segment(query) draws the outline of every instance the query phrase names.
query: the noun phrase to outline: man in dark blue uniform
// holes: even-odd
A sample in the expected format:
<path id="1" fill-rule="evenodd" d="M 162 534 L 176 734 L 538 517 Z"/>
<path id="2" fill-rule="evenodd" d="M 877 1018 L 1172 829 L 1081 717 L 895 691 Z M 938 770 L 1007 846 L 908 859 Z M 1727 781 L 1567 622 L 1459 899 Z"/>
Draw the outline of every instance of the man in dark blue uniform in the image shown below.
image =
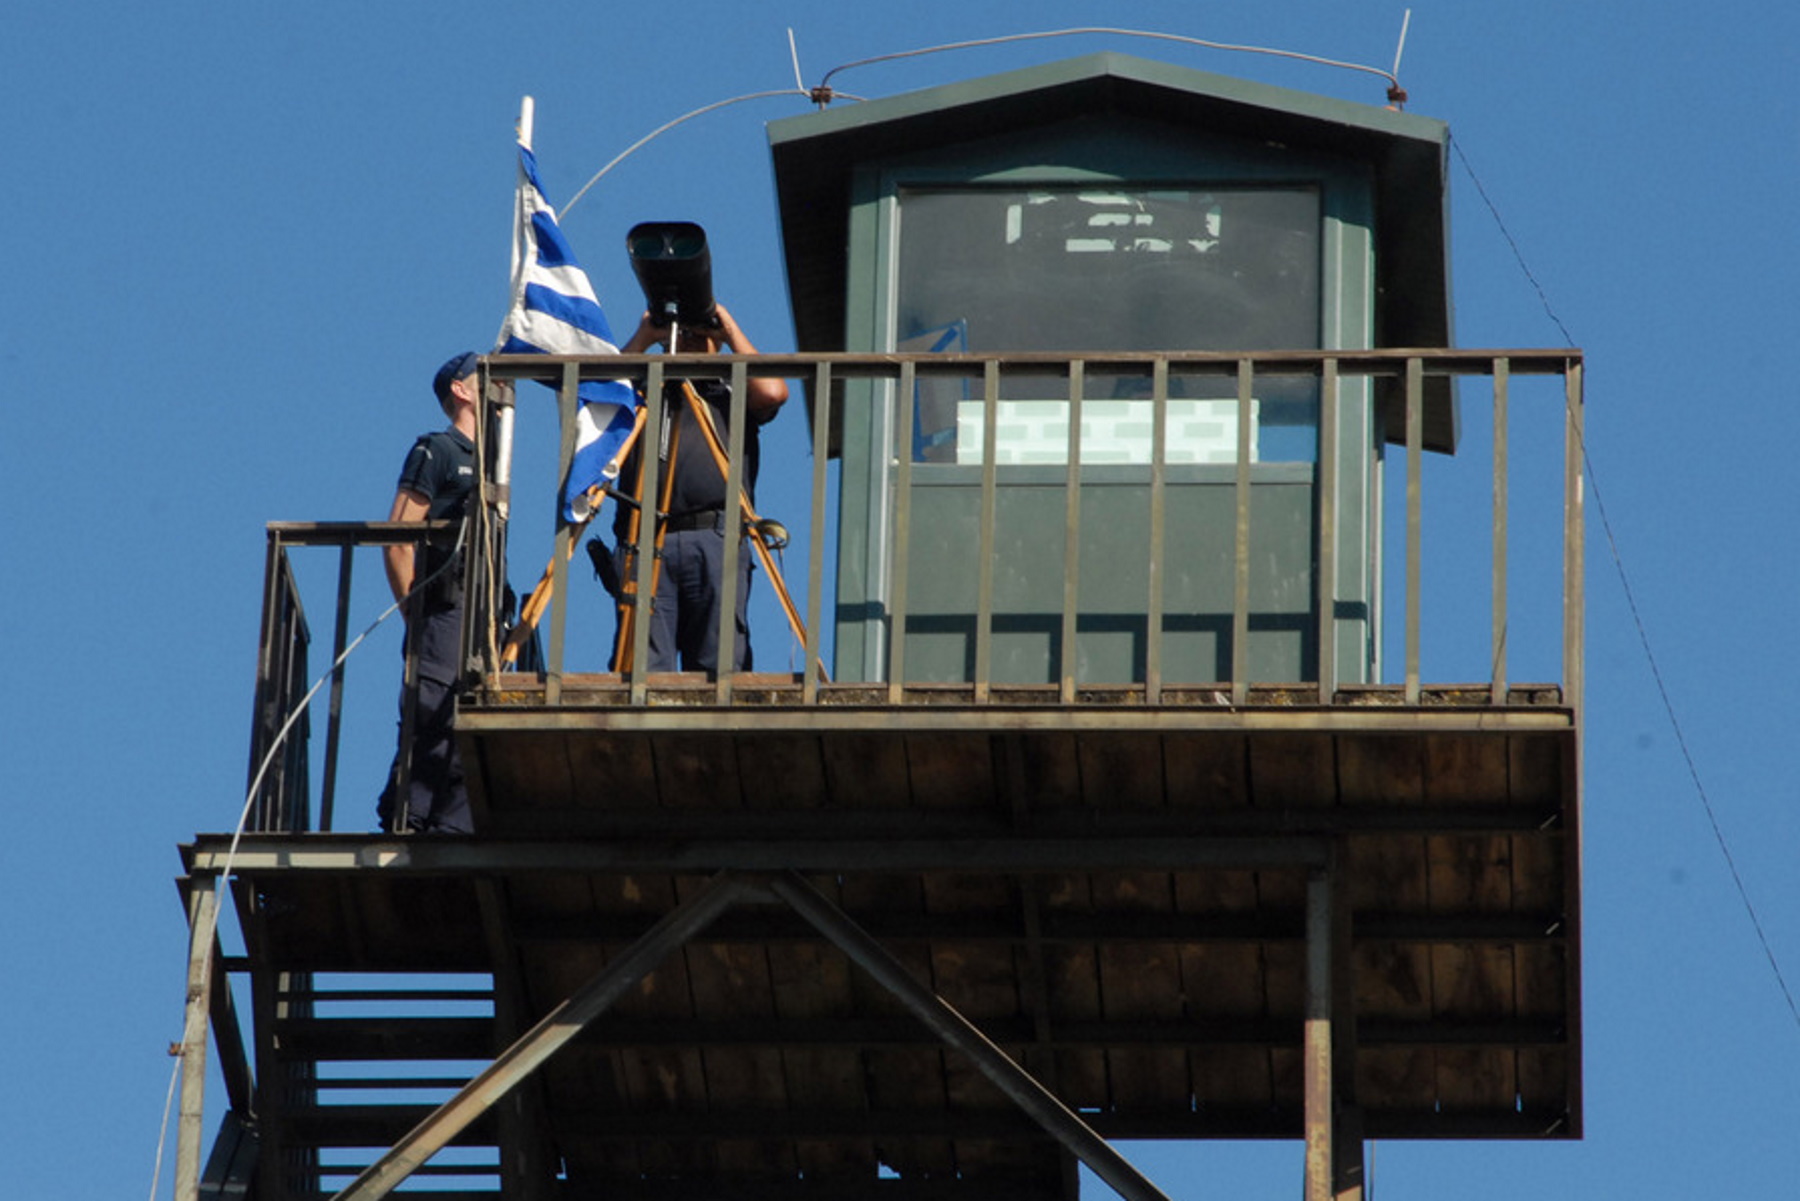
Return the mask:
<path id="1" fill-rule="evenodd" d="M 658 584 L 650 614 L 648 671 L 714 671 L 719 664 L 718 626 L 725 541 L 726 483 L 678 383 L 665 388 L 664 402 L 679 425 L 672 496 L 665 527 Z M 744 486 L 753 506 L 759 462 L 759 428 L 774 417 L 789 396 L 786 381 L 754 377 L 747 381 Z M 734 354 L 753 355 L 759 353 L 723 305 L 717 305 L 715 324 L 709 327 L 680 327 L 673 350 L 683 353 L 717 353 L 725 346 Z M 753 553 L 741 546 L 735 612 L 737 634 L 731 669 L 745 672 L 753 667 L 746 614 Z M 700 380 L 693 385 L 712 414 L 721 445 L 727 445 L 731 392 L 723 382 Z M 647 313 L 621 353 L 640 354 L 667 341 L 672 330 L 666 319 Z M 628 548 L 629 514 L 622 505 L 614 521 L 622 560 Z M 635 493 L 641 460 L 634 454 L 621 473 L 624 490 Z M 646 513 L 655 508 L 655 498 L 643 498 Z"/>
<path id="2" fill-rule="evenodd" d="M 462 768 L 452 729 L 463 625 L 460 540 L 454 535 L 432 537 L 422 559 L 412 543 L 385 549 L 385 571 L 395 599 L 403 602 L 409 644 L 417 644 L 417 697 L 401 696 L 403 722 L 408 702 L 415 702 L 410 746 L 400 746 L 378 806 L 383 828 L 396 832 L 471 833 L 472 823 Z M 451 423 L 447 429 L 419 437 L 405 459 L 389 521 L 449 520 L 461 523 L 475 483 L 475 434 L 477 417 L 478 356 L 471 351 L 452 358 L 435 375 L 432 388 Z M 409 764 L 409 784 L 403 796 L 395 795 L 403 756 Z"/>

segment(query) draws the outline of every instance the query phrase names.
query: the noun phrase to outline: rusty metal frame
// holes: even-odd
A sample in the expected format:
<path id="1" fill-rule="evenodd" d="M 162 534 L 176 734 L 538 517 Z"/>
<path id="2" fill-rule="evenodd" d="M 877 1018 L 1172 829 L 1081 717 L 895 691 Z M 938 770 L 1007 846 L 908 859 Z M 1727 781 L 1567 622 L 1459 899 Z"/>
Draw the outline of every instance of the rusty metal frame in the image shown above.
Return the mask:
<path id="1" fill-rule="evenodd" d="M 717 873 L 701 891 L 666 914 L 621 955 L 538 1022 L 336 1195 L 334 1201 L 373 1201 L 386 1196 L 477 1119 L 510 1094 L 671 953 L 695 937 L 734 904 L 764 897 L 778 899 L 864 970 L 947 1047 L 965 1056 L 1029 1117 L 1128 1201 L 1165 1201 L 1167 1196 L 1086 1122 L 944 1000 L 919 981 L 885 947 L 793 870 L 753 872 L 730 869 Z M 191 1002 L 195 991 L 205 992 L 212 959 L 197 952 L 191 958 L 188 1054 L 194 1087 L 191 1100 L 184 1086 L 179 1178 L 186 1181 L 199 1161 L 199 1104 L 204 1072 L 205 1010 Z M 1224 862 L 1310 864 L 1315 879 L 1325 875 L 1330 856 L 1328 845 L 1302 838 L 1267 844 L 1226 846 L 1217 851 Z M 216 913 L 216 872 L 196 877 L 212 885 L 193 890 L 194 943 L 210 942 Z M 1159 840 L 1135 849 L 1130 862 L 1189 861 L 1192 849 Z M 419 867 L 403 855 L 383 858 L 390 869 L 408 870 Z M 243 862 L 246 870 L 267 861 L 253 849 Z M 178 1201 L 190 1201 L 198 1195 L 191 1185 Z M 1309 909 L 1309 946 L 1317 941 Z M 212 858 L 204 852 L 195 858 L 203 865 Z M 1077 853 L 1092 861 L 1092 849 Z"/>
<path id="2" fill-rule="evenodd" d="M 1154 381 L 1153 395 L 1165 397 L 1170 368 L 1236 374 L 1238 406 L 1247 406 L 1258 373 L 1313 374 L 1321 380 L 1321 488 L 1332 485 L 1332 465 L 1323 459 L 1340 437 L 1335 402 L 1345 381 L 1366 379 L 1398 382 L 1405 411 L 1407 483 L 1403 537 L 1406 662 L 1401 675 L 1415 704 L 1419 685 L 1420 526 L 1424 513 L 1421 480 L 1427 379 L 1484 374 L 1495 378 L 1497 472 L 1505 469 L 1504 411 L 1509 380 L 1520 375 L 1560 375 L 1566 379 L 1566 420 L 1564 688 L 1579 695 L 1582 632 L 1571 612 L 1580 605 L 1581 537 L 1581 354 L 1571 350 L 1439 351 L 1303 351 L 1230 354 L 1203 352 L 1075 354 L 805 354 L 746 356 L 490 356 L 487 369 L 498 380 L 559 377 L 566 397 L 571 373 L 580 380 L 621 377 L 644 381 L 653 407 L 664 368 L 691 378 L 749 379 L 752 375 L 809 377 L 822 414 L 815 413 L 815 442 L 824 447 L 834 395 L 844 380 L 873 380 L 897 388 L 894 421 L 904 421 L 915 404 L 912 385 L 921 371 L 965 377 L 982 389 L 984 455 L 981 482 L 981 529 L 990 536 L 998 476 L 992 454 L 1000 378 L 1014 369 L 1063 373 L 1078 407 L 1081 375 L 1097 366 L 1141 370 Z M 1247 426 L 1240 418 L 1234 575 L 1232 693 L 1241 703 L 1247 686 L 1242 644 L 1247 626 L 1248 493 L 1254 476 L 1248 461 Z M 977 586 L 974 687 L 978 696 L 989 696 L 993 601 L 990 556 L 983 555 Z M 1333 624 L 1336 546 L 1322 547 L 1317 599 L 1323 633 Z M 821 542 L 827 456 L 814 450 L 812 469 L 815 545 Z M 902 549 L 891 548 L 897 569 L 888 613 L 890 638 L 906 610 Z M 1505 576 L 1505 494 L 1497 492 L 1494 535 L 1496 578 Z M 899 455 L 895 518 L 904 546 L 909 455 Z M 904 651 L 891 644 L 881 656 L 890 686 L 904 684 Z M 1326 704 L 1335 673 L 1328 640 L 1320 644 L 1319 687 Z M 1321 538 L 1330 536 L 1339 520 L 1334 497 L 1321 503 Z M 560 643 L 553 637 L 546 672 L 559 684 L 564 670 Z M 819 606 L 818 562 L 809 576 L 809 603 Z M 1153 454 L 1153 488 L 1164 457 L 1160 433 Z M 1495 588 L 1494 625 L 1504 622 L 1504 599 Z M 563 422 L 573 421 L 571 400 L 559 396 Z M 1078 476 L 1078 445 L 1072 433 L 1071 476 Z M 810 644 L 820 639 L 817 619 L 808 622 Z M 1153 694 L 1163 681 L 1154 669 L 1147 682 Z M 1503 662 L 1492 685 L 1504 695 Z M 566 471 L 573 448 L 566 437 L 562 469 Z M 1151 597 L 1149 609 L 1160 612 L 1160 596 Z M 647 703 L 643 688 L 631 703 Z M 809 676 L 816 652 L 808 651 Z"/>

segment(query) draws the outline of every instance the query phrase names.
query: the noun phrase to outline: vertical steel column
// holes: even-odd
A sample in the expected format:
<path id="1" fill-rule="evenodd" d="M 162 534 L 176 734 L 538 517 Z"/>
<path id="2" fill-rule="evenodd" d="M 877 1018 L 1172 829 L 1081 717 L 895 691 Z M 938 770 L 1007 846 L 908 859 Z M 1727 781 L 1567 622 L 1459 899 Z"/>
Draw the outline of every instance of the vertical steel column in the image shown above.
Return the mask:
<path id="1" fill-rule="evenodd" d="M 1305 1137 L 1305 1201 L 1362 1201 L 1364 1176 L 1359 1115 L 1355 1102 L 1355 1038 L 1350 953 L 1350 913 L 1342 844 L 1334 846 L 1325 866 L 1309 871 L 1306 898 L 1306 1001 L 1303 1048 Z"/>
<path id="2" fill-rule="evenodd" d="M 874 978 L 947 1045 L 965 1056 L 1031 1118 L 1072 1152 L 1127 1201 L 1167 1201 L 1166 1196 L 1119 1153 L 948 1004 L 915 979 L 905 966 L 797 873 L 786 872 L 772 878 L 769 889 Z"/>
<path id="3" fill-rule="evenodd" d="M 501 1132 L 499 1171 L 503 1195 L 511 1201 L 547 1201 L 555 1184 L 556 1168 L 540 1089 L 522 1088 L 514 1090 L 497 1105 L 497 1122 Z M 491 961 L 495 1022 L 499 1039 L 509 1044 L 522 1036 L 526 1011 L 517 952 L 508 932 L 506 885 L 498 879 L 482 879 L 475 881 L 484 941 Z"/>
<path id="4" fill-rule="evenodd" d="M 212 997 L 212 976 L 215 968 L 214 947 L 217 927 L 219 876 L 214 873 L 196 872 L 190 882 L 189 904 L 190 946 L 183 1039 L 181 1045 L 181 1082 L 174 1201 L 197 1201 L 203 1132 L 208 1018 Z"/>

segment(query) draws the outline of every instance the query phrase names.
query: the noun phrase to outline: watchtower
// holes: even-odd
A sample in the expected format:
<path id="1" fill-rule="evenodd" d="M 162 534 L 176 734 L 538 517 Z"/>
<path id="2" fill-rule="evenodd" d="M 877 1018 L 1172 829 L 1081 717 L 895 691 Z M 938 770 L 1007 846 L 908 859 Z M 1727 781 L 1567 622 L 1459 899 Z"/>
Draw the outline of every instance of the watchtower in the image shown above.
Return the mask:
<path id="1" fill-rule="evenodd" d="M 184 850 L 193 938 L 182 1159 L 186 1196 L 200 1192 L 201 1067 L 209 1014 L 232 1096 L 208 1195 L 377 1197 L 422 1166 L 516 1198 L 1074 1198 L 1077 1161 L 1133 1201 L 1162 1195 L 1112 1144 L 1115 1139 L 1304 1139 L 1307 1198 L 1360 1197 L 1364 1140 L 1580 1135 L 1578 751 L 1581 673 L 1581 357 L 1574 351 L 1452 349 L 1445 249 L 1445 129 L 1426 119 L 1104 54 L 774 123 L 770 130 L 799 354 L 757 357 L 487 358 L 487 378 L 557 380 L 560 422 L 572 429 L 579 380 L 625 374 L 641 382 L 655 424 L 665 379 L 708 375 L 732 382 L 734 431 L 752 373 L 804 379 L 814 441 L 803 670 L 793 674 L 615 675 L 564 662 L 569 533 L 559 535 L 543 670 L 503 672 L 490 641 L 473 633 L 458 728 L 478 823 L 472 838 L 426 839 L 329 833 L 335 709 L 317 799 L 302 754 L 272 758 L 250 835 L 203 835 Z M 1492 583 L 1460 598 L 1492 671 L 1476 681 L 1431 680 L 1421 650 L 1425 456 L 1459 449 L 1461 410 L 1491 401 L 1491 517 Z M 1554 610 L 1560 679 L 1524 685 L 1508 679 L 1511 428 L 1528 420 L 1556 433 L 1561 582 Z M 288 560 L 303 545 L 341 546 L 340 607 L 355 546 L 422 536 L 416 526 L 273 525 L 255 745 L 270 749 L 305 680 L 306 631 Z M 487 613 L 504 531 L 491 487 L 470 531 L 470 611 Z M 244 954 L 221 959 L 213 930 L 227 876 L 244 934 Z M 230 976 L 247 980 L 253 1031 L 240 1037 Z"/>

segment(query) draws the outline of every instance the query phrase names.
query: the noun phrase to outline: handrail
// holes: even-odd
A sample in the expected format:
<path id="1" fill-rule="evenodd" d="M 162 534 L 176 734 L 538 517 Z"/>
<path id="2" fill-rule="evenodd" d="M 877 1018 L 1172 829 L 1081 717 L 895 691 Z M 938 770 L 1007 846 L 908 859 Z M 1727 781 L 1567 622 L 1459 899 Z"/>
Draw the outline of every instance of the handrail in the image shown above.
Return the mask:
<path id="1" fill-rule="evenodd" d="M 428 534 L 450 528 L 447 522 L 378 522 L 272 522 L 268 524 L 262 627 L 254 698 L 249 779 L 262 778 L 247 825 L 250 830 L 300 832 L 314 828 L 309 802 L 310 715 L 301 712 L 283 737 L 283 731 L 309 689 L 308 652 L 311 639 L 289 549 L 307 547 L 337 549 L 338 559 L 331 680 L 323 774 L 316 829 L 332 830 L 338 755 L 343 725 L 342 709 L 347 665 L 341 662 L 347 643 L 354 549 L 412 544 L 422 546 Z M 404 679 L 412 681 L 414 656 L 408 653 Z M 412 715 L 402 714 L 403 737 Z M 271 771 L 262 771 L 263 760 L 271 756 Z"/>
<path id="2" fill-rule="evenodd" d="M 1000 597 L 996 507 L 1014 475 L 996 462 L 999 399 L 1009 380 L 1062 378 L 1070 413 L 1065 462 L 1038 481 L 1060 479 L 1063 492 L 1041 520 L 1062 523 L 1063 577 L 1045 604 L 1045 636 L 1057 649 L 1053 703 L 1082 703 L 1075 651 L 1082 618 L 1083 538 L 1092 528 L 1078 497 L 1100 470 L 1081 461 L 1080 417 L 1102 407 L 1087 384 L 1107 374 L 1141 375 L 1153 404 L 1142 477 L 1145 500 L 1143 650 L 1137 678 L 1116 682 L 1139 687 L 1147 704 L 1200 681 L 1168 678 L 1161 648 L 1165 622 L 1191 617 L 1166 605 L 1167 555 L 1193 539 L 1170 506 L 1191 469 L 1171 467 L 1168 407 L 1173 381 L 1202 376 L 1237 415 L 1235 461 L 1208 471 L 1229 496 L 1231 534 L 1218 579 L 1229 582 L 1229 678 L 1209 685 L 1241 706 L 1258 686 L 1296 686 L 1322 706 L 1357 698 L 1338 670 L 1339 590 L 1361 567 L 1339 552 L 1346 512 L 1338 451 L 1356 433 L 1341 420 L 1347 398 L 1369 394 L 1377 380 L 1405 407 L 1404 442 L 1392 459 L 1406 476 L 1396 511 L 1404 527 L 1381 539 L 1398 551 L 1401 662 L 1396 665 L 1403 704 L 1419 705 L 1431 681 L 1424 639 L 1423 585 L 1430 500 L 1423 415 L 1432 380 L 1485 377 L 1492 382 L 1492 463 L 1452 468 L 1492 472 L 1492 588 L 1485 604 L 1492 667 L 1478 684 L 1497 707 L 1515 691 L 1508 653 L 1514 539 L 1523 547 L 1549 546 L 1510 515 L 1525 493 L 1510 482 L 1511 473 L 1531 467 L 1510 428 L 1530 420 L 1561 448 L 1560 675 L 1561 704 L 1579 713 L 1583 684 L 1583 361 L 1579 350 L 1510 350 L 1324 352 L 1032 354 L 833 354 L 740 356 L 491 356 L 483 362 L 490 381 L 541 379 L 555 384 L 564 473 L 573 453 L 576 384 L 594 378 L 625 378 L 641 384 L 659 409 L 663 380 L 711 377 L 728 380 L 740 398 L 750 377 L 804 379 L 813 406 L 812 457 L 804 489 L 812 534 L 797 598 L 806 633 L 796 703 L 813 706 L 832 694 L 818 662 L 836 597 L 822 532 L 833 523 L 826 471 L 833 429 L 855 406 L 887 403 L 888 436 L 910 435 L 919 381 L 961 381 L 981 420 L 979 461 L 964 464 L 981 548 L 972 573 L 972 673 L 963 683 L 976 704 L 993 697 L 995 635 L 1008 602 Z M 1246 648 L 1256 626 L 1251 582 L 1258 546 L 1259 483 L 1275 467 L 1252 462 L 1249 413 L 1265 380 L 1315 379 L 1320 408 L 1313 519 L 1317 542 L 1310 570 L 1313 680 L 1253 680 Z M 418 543 L 433 526 L 389 521 L 270 524 L 250 766 L 253 775 L 306 686 L 309 632 L 290 555 L 304 547 L 334 550 L 338 558 L 332 660 L 344 652 L 353 548 Z M 921 529 L 909 495 L 931 473 L 905 452 L 894 456 L 887 575 L 877 588 L 893 628 L 906 628 L 919 579 L 906 551 Z M 300 721 L 277 754 L 256 801 L 252 825 L 259 830 L 305 830 L 313 825 L 306 722 Z M 601 673 L 605 664 L 565 663 L 568 535 L 557 537 L 555 591 L 546 614 L 542 704 L 558 706 L 570 672 Z M 468 612 L 501 613 L 499 599 L 480 595 L 505 581 L 504 522 L 475 522 L 468 537 Z M 344 694 L 342 666 L 332 679 L 316 826 L 331 827 Z M 909 682 L 908 638 L 890 638 L 877 649 L 878 685 L 890 704 L 902 704 Z M 497 668 L 492 637 L 468 637 L 465 660 L 475 680 L 491 677 Z M 649 704 L 647 672 L 624 678 L 624 704 Z M 1555 414 L 1546 412 L 1549 389 L 1522 386 L 1531 377 L 1562 378 Z M 740 683 L 713 679 L 712 704 L 733 705 Z M 648 591 L 649 556 L 639 555 L 640 587 Z M 522 420 L 532 407 L 524 390 L 513 401 Z M 497 501 L 490 485 L 480 495 L 483 506 Z M 1485 399 L 1470 388 L 1461 403 Z"/>
<path id="3" fill-rule="evenodd" d="M 1158 401 L 1167 397 L 1171 374 L 1234 381 L 1239 413 L 1248 414 L 1258 380 L 1311 376 L 1331 401 L 1320 424 L 1320 522 L 1317 686 L 1320 702 L 1329 704 L 1336 690 L 1336 666 L 1329 651 L 1333 596 L 1344 565 L 1337 562 L 1335 531 L 1345 516 L 1337 507 L 1336 450 L 1340 444 L 1336 400 L 1354 387 L 1380 382 L 1393 388 L 1406 413 L 1405 470 L 1402 679 L 1408 703 L 1417 703 L 1424 683 L 1421 642 L 1426 381 L 1490 376 L 1495 387 L 1495 490 L 1492 694 L 1497 704 L 1505 699 L 1506 537 L 1507 404 L 1514 381 L 1531 376 L 1564 377 L 1568 455 L 1565 465 L 1563 688 L 1568 704 L 1578 704 L 1580 679 L 1581 467 L 1579 449 L 1582 397 L 1579 350 L 1559 349 L 1210 352 L 830 353 L 761 355 L 491 356 L 484 361 L 491 379 L 556 381 L 606 379 L 626 379 L 649 389 L 654 406 L 662 378 L 806 378 L 815 406 L 815 443 L 825 445 L 833 411 L 857 402 L 845 393 L 846 384 L 866 384 L 875 400 L 897 394 L 895 428 L 912 419 L 915 380 L 963 379 L 984 407 L 978 528 L 985 548 L 993 535 L 993 498 L 1000 487 L 992 444 L 1001 380 L 1023 374 L 1065 376 L 1078 413 L 1083 375 L 1142 372 Z M 1231 695 L 1242 704 L 1248 685 L 1250 523 L 1254 488 L 1247 419 L 1240 419 L 1237 466 L 1231 650 Z M 908 490 L 914 473 L 910 456 L 898 455 L 894 465 L 896 504 L 890 559 L 889 620 L 902 623 L 907 615 Z M 976 569 L 973 691 L 978 699 L 988 695 L 994 627 L 992 557 L 983 550 Z M 1160 404 L 1151 472 L 1152 535 L 1161 546 L 1166 463 Z M 905 640 L 890 639 L 881 657 L 891 700 L 905 682 Z M 812 456 L 813 529 L 821 529 L 826 455 Z M 1060 611 L 1065 644 L 1073 625 L 1076 599 L 1072 567 Z M 1160 633 L 1160 589 L 1145 599 L 1152 649 Z M 1141 684 L 1156 695 L 1164 684 L 1158 659 L 1149 657 Z M 819 653 L 821 630 L 815 616 L 803 651 L 809 672 Z M 809 562 L 809 603 L 819 606 L 817 562 Z M 553 681 L 561 678 L 560 643 L 554 639 L 548 671 Z M 644 703 L 647 692 L 640 672 L 632 680 L 632 703 Z M 1072 453 L 1068 464 L 1071 496 L 1083 469 Z M 1073 699 L 1073 678 L 1058 680 L 1064 701 Z M 1080 516 L 1072 503 L 1064 517 L 1071 532 Z M 731 694 L 727 681 L 718 690 L 721 701 Z M 1162 560 L 1152 555 L 1152 580 Z M 1071 449 L 1080 451 L 1071 425 Z"/>

